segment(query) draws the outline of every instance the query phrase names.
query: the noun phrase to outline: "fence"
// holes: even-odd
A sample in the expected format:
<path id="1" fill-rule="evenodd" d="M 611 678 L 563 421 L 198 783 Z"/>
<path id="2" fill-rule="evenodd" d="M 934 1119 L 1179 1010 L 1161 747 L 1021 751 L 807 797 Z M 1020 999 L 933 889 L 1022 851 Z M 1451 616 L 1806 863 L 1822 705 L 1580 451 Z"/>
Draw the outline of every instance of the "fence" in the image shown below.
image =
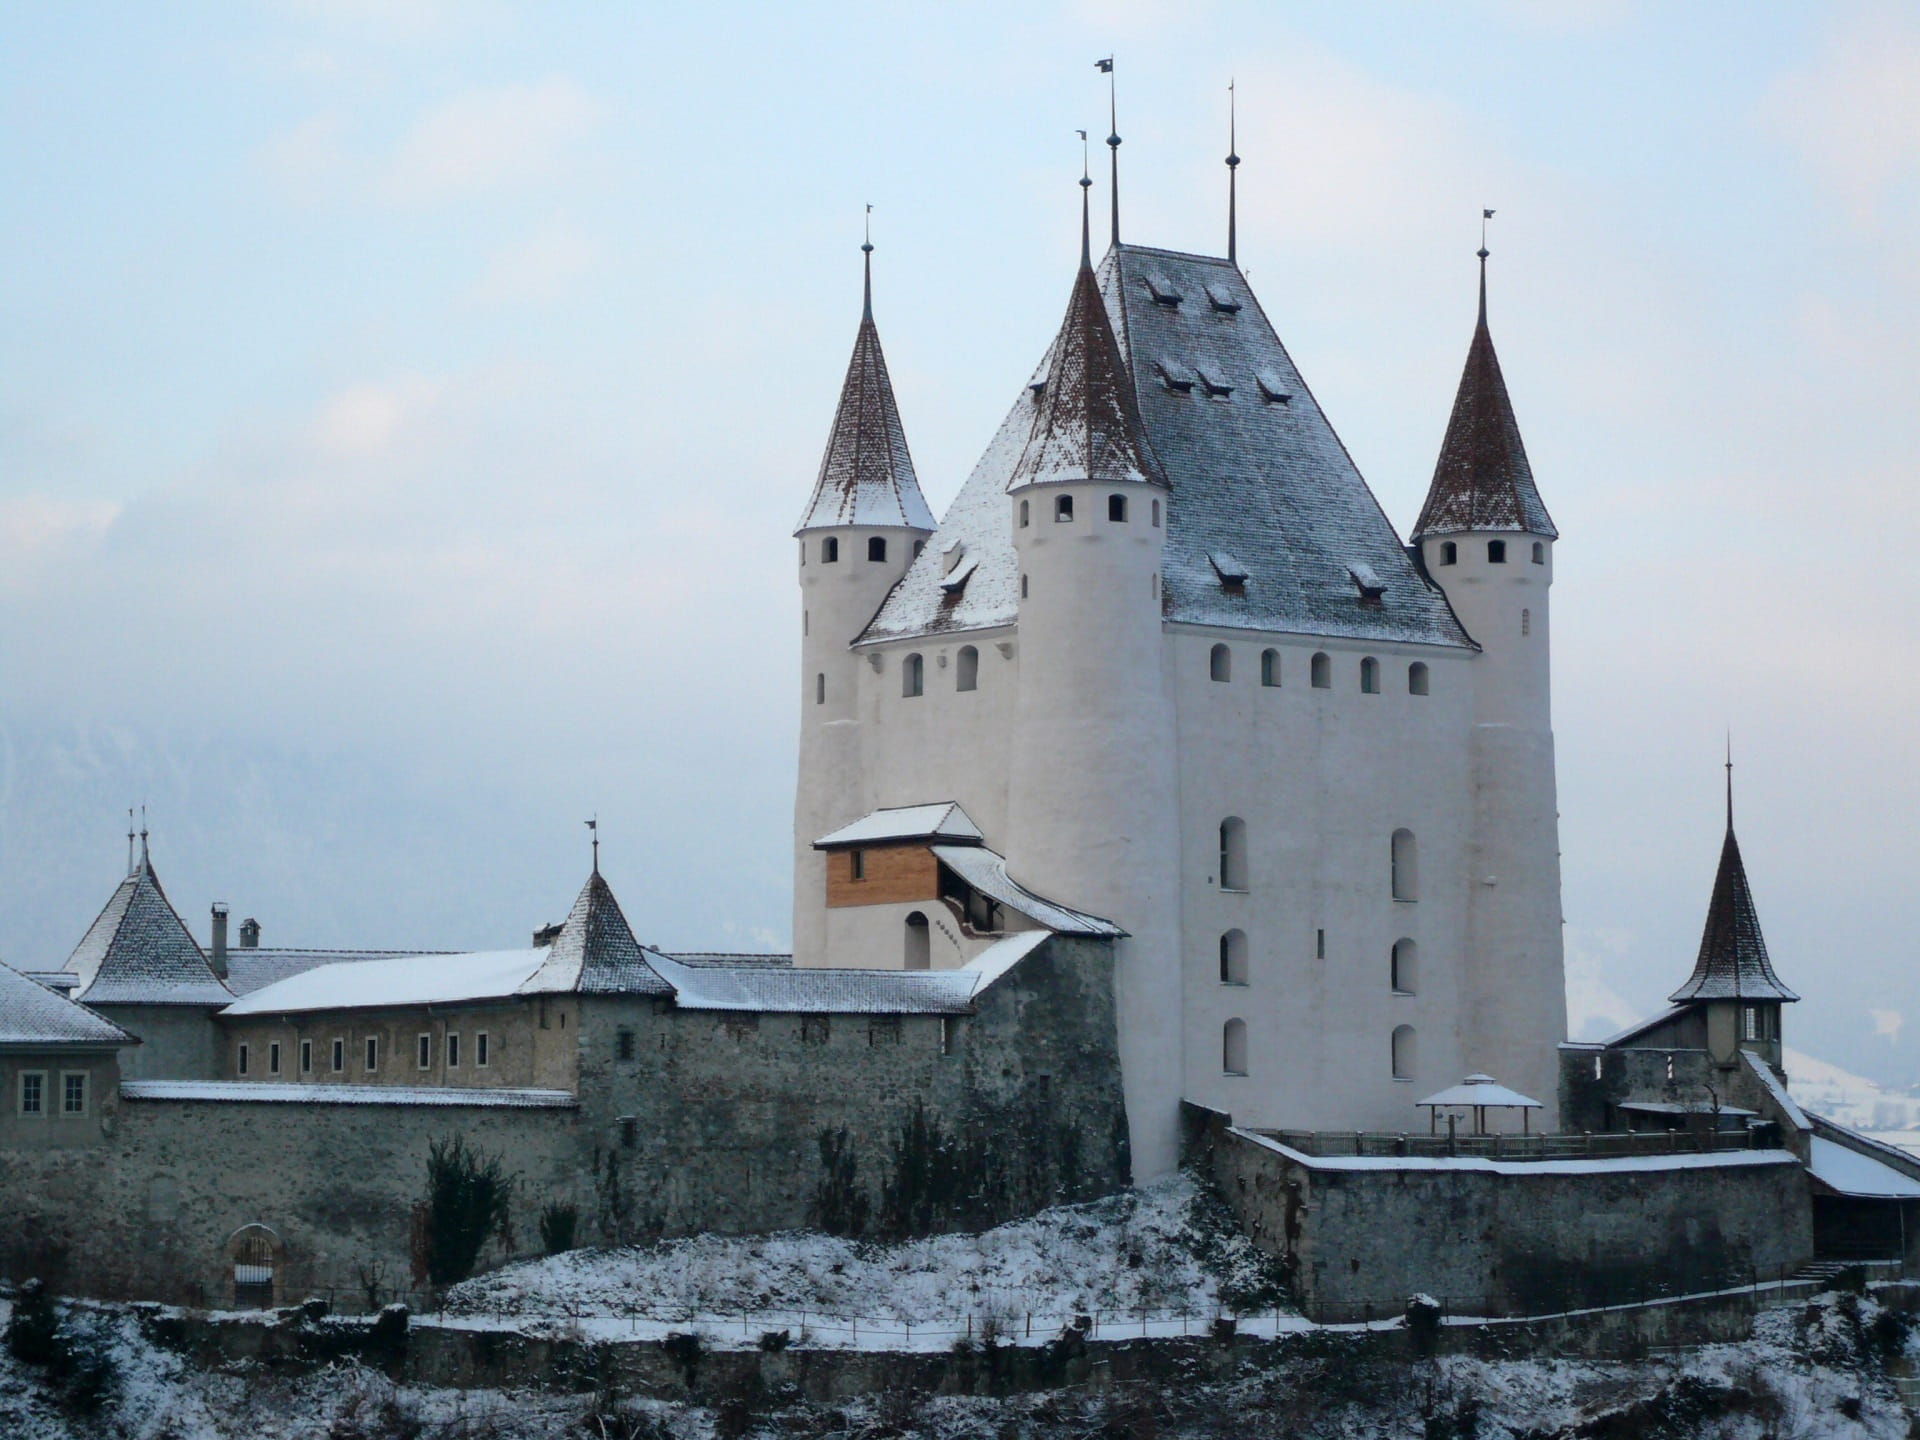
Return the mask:
<path id="1" fill-rule="evenodd" d="M 1727 1133 L 1660 1131 L 1559 1134 L 1426 1135 L 1399 1133 L 1308 1131 L 1259 1129 L 1252 1132 L 1308 1156 L 1318 1158 L 1377 1157 L 1449 1158 L 1463 1156 L 1516 1161 L 1536 1161 L 1641 1157 L 1680 1154 L 1705 1154 L 1770 1147 L 1770 1137 L 1758 1126 L 1752 1131 Z"/>

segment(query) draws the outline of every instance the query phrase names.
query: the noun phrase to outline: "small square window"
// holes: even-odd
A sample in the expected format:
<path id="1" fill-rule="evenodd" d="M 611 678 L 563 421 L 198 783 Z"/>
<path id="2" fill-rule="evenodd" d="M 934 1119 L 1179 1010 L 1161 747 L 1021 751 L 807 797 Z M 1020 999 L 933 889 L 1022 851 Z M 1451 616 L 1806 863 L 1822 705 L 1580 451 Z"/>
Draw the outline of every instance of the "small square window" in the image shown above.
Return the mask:
<path id="1" fill-rule="evenodd" d="M 1453 541 L 1444 541 L 1440 546 L 1440 556 L 1439 563 L 1443 566 L 1451 566 L 1457 563 L 1458 551 L 1457 543 Z"/>
<path id="2" fill-rule="evenodd" d="M 489 1036 L 487 1032 L 478 1032 L 476 1036 L 475 1051 L 475 1064 L 480 1067 L 486 1067 L 490 1064 L 489 1043 Z"/>
<path id="3" fill-rule="evenodd" d="M 838 557 L 838 540 L 834 537 L 825 537 L 821 543 L 821 563 L 837 563 Z"/>
<path id="4" fill-rule="evenodd" d="M 22 1116 L 41 1117 L 46 1114 L 46 1087 L 47 1077 L 45 1072 L 21 1072 L 19 1079 L 19 1112 Z"/>
<path id="5" fill-rule="evenodd" d="M 449 1069 L 459 1068 L 460 1063 L 460 1037 L 458 1033 L 451 1032 L 446 1035 L 446 1064 Z"/>
<path id="6" fill-rule="evenodd" d="M 1108 497 L 1108 517 L 1110 522 L 1121 523 L 1127 522 L 1128 514 L 1127 500 L 1124 495 L 1113 494 Z"/>
<path id="7" fill-rule="evenodd" d="M 62 1114 L 68 1116 L 84 1116 L 87 1112 L 87 1071 L 75 1072 L 64 1072 L 62 1076 Z"/>

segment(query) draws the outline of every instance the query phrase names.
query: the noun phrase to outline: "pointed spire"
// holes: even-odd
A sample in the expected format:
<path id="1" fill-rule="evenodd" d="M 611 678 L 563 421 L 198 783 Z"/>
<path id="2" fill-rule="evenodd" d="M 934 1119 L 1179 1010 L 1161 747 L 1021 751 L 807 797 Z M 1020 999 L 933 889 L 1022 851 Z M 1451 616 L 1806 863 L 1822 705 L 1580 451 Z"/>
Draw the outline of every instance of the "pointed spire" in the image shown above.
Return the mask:
<path id="1" fill-rule="evenodd" d="M 1006 483 L 1009 492 L 1029 484 L 1081 480 L 1166 482 L 1164 472 L 1148 441 L 1128 368 L 1120 350 L 1086 246 L 1087 189 L 1083 186 L 1083 252 L 1065 316 L 1048 354 L 1046 379 L 1040 390 L 1027 442 Z"/>
<path id="2" fill-rule="evenodd" d="M 1230 134 L 1229 153 L 1225 161 L 1229 171 L 1229 205 L 1227 258 L 1237 269 L 1237 168 L 1240 162 L 1237 152 L 1237 103 L 1234 80 L 1230 78 L 1229 90 L 1230 104 Z"/>
<path id="3" fill-rule="evenodd" d="M 1557 532 L 1538 492 L 1487 324 L 1485 220 L 1494 212 L 1483 211 L 1478 320 L 1429 491 L 1412 537 L 1416 541 L 1429 532 L 1520 531 L 1557 539 Z"/>
<path id="4" fill-rule="evenodd" d="M 1120 243 L 1120 209 L 1118 191 L 1118 152 L 1122 141 L 1117 132 L 1117 94 L 1114 73 L 1114 58 L 1110 56 L 1096 63 L 1100 71 L 1108 76 L 1110 92 L 1110 132 L 1106 142 L 1110 150 L 1111 174 L 1110 188 L 1111 204 L 1111 223 L 1110 244 L 1117 248 Z"/>
<path id="5" fill-rule="evenodd" d="M 136 835 L 141 844 L 137 858 L 63 967 L 80 978 L 75 998 L 89 1004 L 106 1003 L 224 1006 L 233 998 L 167 898 L 151 862 L 145 819 Z"/>
<path id="6" fill-rule="evenodd" d="M 587 880 L 549 949 L 544 963 L 519 987 L 519 993 L 531 994 L 568 992 L 673 995 L 675 990 L 648 962 L 646 949 L 636 939 L 609 885 L 596 868 Z"/>
<path id="7" fill-rule="evenodd" d="M 1078 133 L 1083 143 L 1083 173 L 1079 183 L 1082 189 L 1082 214 L 1081 237 L 1082 243 L 1080 264 L 1082 270 L 1091 270 L 1090 241 L 1090 206 L 1089 201 L 1091 182 L 1087 151 L 1087 132 L 1081 129 Z"/>
<path id="8" fill-rule="evenodd" d="M 898 527 L 931 531 L 936 528 L 917 481 L 872 312 L 870 229 L 863 243 L 863 307 L 860 325 L 814 490 L 794 533 L 832 526 Z"/>
<path id="9" fill-rule="evenodd" d="M 1727 821 L 1722 850 L 1695 968 L 1687 983 L 1670 997 L 1673 1003 L 1726 999 L 1796 1001 L 1799 997 L 1783 985 L 1771 965 L 1733 825 L 1730 747 L 1727 762 Z"/>

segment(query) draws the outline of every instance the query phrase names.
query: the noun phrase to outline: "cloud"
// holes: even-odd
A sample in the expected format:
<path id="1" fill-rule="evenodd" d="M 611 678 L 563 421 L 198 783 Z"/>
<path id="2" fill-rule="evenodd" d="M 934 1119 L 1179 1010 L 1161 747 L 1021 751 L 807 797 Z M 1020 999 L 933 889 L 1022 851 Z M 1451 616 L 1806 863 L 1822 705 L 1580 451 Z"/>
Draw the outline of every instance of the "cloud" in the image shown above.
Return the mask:
<path id="1" fill-rule="evenodd" d="M 1913 81 L 1920 68 L 1920 26 L 1907 11 L 1878 8 L 1847 16 L 1830 35 L 1813 65 L 1780 81 L 1768 106 L 1772 120 L 1820 179 L 1843 200 L 1856 222 L 1870 222 L 1881 212 L 1893 188 L 1920 180 L 1920 88 Z"/>
<path id="2" fill-rule="evenodd" d="M 45 568 L 100 540 L 123 510 L 119 503 L 103 500 L 72 500 L 45 494 L 33 493 L 0 497 L 0 583 L 20 589 Z"/>
<path id="3" fill-rule="evenodd" d="M 324 111 L 307 119 L 259 148 L 255 160 L 290 200 L 309 205 L 347 168 L 348 158 L 341 142 L 343 123 L 339 114 Z"/>
<path id="4" fill-rule="evenodd" d="M 385 384 L 368 382 L 354 384 L 332 396 L 322 407 L 313 429 L 313 441 L 322 452 L 339 457 L 366 457 L 386 450 L 404 424 L 435 403 L 445 387 L 440 381 L 420 375 L 407 375 Z"/>
<path id="5" fill-rule="evenodd" d="M 547 303 L 559 299 L 570 289 L 573 281 L 592 267 L 600 255 L 599 243 L 564 216 L 555 216 L 520 242 L 496 253 L 473 292 L 473 300 L 482 303 Z"/>
<path id="6" fill-rule="evenodd" d="M 1885 1037 L 1891 1042 L 1897 1043 L 1897 1037 L 1904 1023 L 1903 1014 L 1897 1010 L 1874 1008 L 1867 1013 L 1872 1021 L 1876 1037 Z"/>
<path id="7" fill-rule="evenodd" d="M 596 109 L 584 91 L 565 77 L 551 77 L 538 83 L 509 85 L 461 94 L 422 117 L 403 139 L 383 181 L 386 195 L 397 203 L 422 204 L 533 180 L 551 171 L 567 148 L 590 130 Z"/>

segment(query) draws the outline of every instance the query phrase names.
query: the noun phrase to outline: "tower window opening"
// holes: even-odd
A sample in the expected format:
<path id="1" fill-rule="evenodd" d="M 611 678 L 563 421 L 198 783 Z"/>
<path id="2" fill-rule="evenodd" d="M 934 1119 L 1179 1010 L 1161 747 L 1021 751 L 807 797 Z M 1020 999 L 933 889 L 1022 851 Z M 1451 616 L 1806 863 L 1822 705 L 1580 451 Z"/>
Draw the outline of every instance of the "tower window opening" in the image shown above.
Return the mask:
<path id="1" fill-rule="evenodd" d="M 1249 983 L 1248 942 L 1245 932 L 1235 928 L 1222 934 L 1219 940 L 1220 983 L 1227 985 L 1244 986 Z"/>
<path id="2" fill-rule="evenodd" d="M 804 539 L 799 542 L 799 562 L 803 568 L 807 562 L 807 543 Z"/>
<path id="3" fill-rule="evenodd" d="M 849 851 L 850 873 L 851 879 L 855 881 L 861 881 L 865 879 L 865 855 L 863 850 L 856 849 Z"/>
<path id="4" fill-rule="evenodd" d="M 1215 682 L 1231 682 L 1231 652 L 1229 647 L 1223 644 L 1215 644 L 1210 651 L 1209 669 L 1210 679 Z"/>
<path id="5" fill-rule="evenodd" d="M 1410 996 L 1418 992 L 1418 956 L 1416 942 L 1409 938 L 1402 938 L 1394 943 L 1390 957 L 1390 988 L 1394 994 Z"/>
<path id="6" fill-rule="evenodd" d="M 1072 523 L 1074 516 L 1073 496 L 1069 495 L 1062 495 L 1055 498 L 1055 523 Z"/>
<path id="7" fill-rule="evenodd" d="M 1028 528 L 1030 524 L 1030 502 L 1024 499 L 1019 503 L 1018 522 L 1020 528 Z"/>
<path id="8" fill-rule="evenodd" d="M 1440 565 L 1445 566 L 1450 566 L 1457 563 L 1458 554 L 1456 541 L 1444 541 L 1440 547 Z"/>
<path id="9" fill-rule="evenodd" d="M 826 677 L 823 671 L 816 674 L 815 687 L 815 704 L 823 704 L 826 698 Z"/>
<path id="10" fill-rule="evenodd" d="M 335 1038 L 331 1043 L 330 1067 L 332 1072 L 337 1073 L 343 1072 L 345 1068 L 345 1041 L 340 1038 Z"/>
<path id="11" fill-rule="evenodd" d="M 1156 497 L 1151 503 L 1151 523 L 1154 528 L 1159 528 L 1162 522 L 1161 515 L 1161 501 Z"/>
<path id="12" fill-rule="evenodd" d="M 1532 563 L 1543 565 L 1545 560 L 1545 551 L 1544 542 L 1536 541 L 1532 543 L 1531 552 Z"/>
<path id="13" fill-rule="evenodd" d="M 924 681 L 924 662 L 921 654 L 915 653 L 907 656 L 902 667 L 902 695 L 906 698 L 920 697 L 923 693 Z"/>
<path id="14" fill-rule="evenodd" d="M 1396 1080 L 1410 1080 L 1414 1078 L 1417 1061 L 1417 1046 L 1415 1030 L 1411 1026 L 1403 1025 L 1395 1028 L 1391 1036 L 1391 1057 L 1392 1077 Z"/>
<path id="15" fill-rule="evenodd" d="M 825 537 L 821 542 L 821 563 L 836 563 L 838 559 L 838 537 Z"/>
<path id="16" fill-rule="evenodd" d="M 884 537 L 875 536 L 869 538 L 867 543 L 868 557 L 869 562 L 885 562 L 887 555 L 887 543 Z"/>
<path id="17" fill-rule="evenodd" d="M 1273 688 L 1281 686 L 1281 656 L 1277 650 L 1269 648 L 1263 651 L 1261 657 L 1260 683 L 1264 687 Z"/>
<path id="18" fill-rule="evenodd" d="M 908 970 L 926 970 L 930 968 L 930 925 L 927 917 L 923 912 L 915 911 L 908 914 L 905 920 L 904 968 Z"/>
<path id="19" fill-rule="evenodd" d="M 1415 662 L 1408 667 L 1408 690 L 1411 695 L 1424 696 L 1430 694 L 1430 679 L 1429 668 L 1425 662 Z"/>
<path id="20" fill-rule="evenodd" d="M 1248 1074 L 1248 1058 L 1247 1027 L 1243 1018 L 1228 1019 L 1223 1028 L 1223 1041 L 1222 1062 L 1224 1075 L 1244 1077 Z"/>
<path id="21" fill-rule="evenodd" d="M 917 539 L 913 542 L 912 553 L 913 557 L 917 559 L 925 551 L 925 540 Z"/>
<path id="22" fill-rule="evenodd" d="M 1123 495 L 1113 494 L 1108 496 L 1108 518 L 1110 522 L 1123 523 L 1127 521 L 1128 515 L 1127 498 Z"/>
<path id="23" fill-rule="evenodd" d="M 1380 668 L 1378 660 L 1373 657 L 1366 657 L 1361 660 L 1360 671 L 1360 687 L 1363 694 L 1380 694 Z"/>
<path id="24" fill-rule="evenodd" d="M 1243 892 L 1248 891 L 1247 830 L 1245 821 L 1238 817 L 1227 817 L 1219 826 L 1219 881 L 1221 889 L 1226 891 Z"/>
<path id="25" fill-rule="evenodd" d="M 1023 573 L 1020 578 L 1020 596 L 1023 600 L 1028 597 L 1029 589 L 1028 576 Z"/>
<path id="26" fill-rule="evenodd" d="M 810 635 L 810 611 L 803 609 L 803 637 Z"/>
<path id="27" fill-rule="evenodd" d="M 243 1042 L 238 1047 L 237 1074 L 244 1075 L 249 1073 L 250 1048 L 248 1044 Z"/>
<path id="28" fill-rule="evenodd" d="M 1531 614 L 1530 609 L 1523 609 L 1521 613 L 1521 636 L 1526 637 L 1531 635 Z"/>
<path id="29" fill-rule="evenodd" d="M 1391 896 L 1396 901 L 1411 902 L 1417 900 L 1417 848 L 1414 833 L 1403 828 L 1394 831 L 1391 840 Z"/>
<path id="30" fill-rule="evenodd" d="M 1316 929 L 1315 956 L 1316 960 L 1325 960 L 1327 956 L 1326 930 L 1322 928 Z"/>
<path id="31" fill-rule="evenodd" d="M 281 1073 L 281 1048 L 278 1042 L 269 1043 L 269 1063 L 268 1070 L 270 1074 L 277 1075 Z"/>
<path id="32" fill-rule="evenodd" d="M 1488 542 L 1487 549 L 1487 558 L 1489 563 L 1498 564 L 1506 563 L 1506 542 L 1502 540 L 1493 540 Z"/>
<path id="33" fill-rule="evenodd" d="M 299 1067 L 301 1074 L 311 1073 L 313 1069 L 313 1042 L 309 1039 L 302 1039 L 300 1043 L 299 1056 Z"/>
<path id="34" fill-rule="evenodd" d="M 1310 661 L 1310 682 L 1313 689 L 1331 689 L 1331 664 L 1329 656 L 1323 652 L 1316 652 Z"/>
<path id="35" fill-rule="evenodd" d="M 955 687 L 957 691 L 973 691 L 977 689 L 979 657 L 977 647 L 969 645 L 961 647 L 957 653 L 955 672 Z"/>

